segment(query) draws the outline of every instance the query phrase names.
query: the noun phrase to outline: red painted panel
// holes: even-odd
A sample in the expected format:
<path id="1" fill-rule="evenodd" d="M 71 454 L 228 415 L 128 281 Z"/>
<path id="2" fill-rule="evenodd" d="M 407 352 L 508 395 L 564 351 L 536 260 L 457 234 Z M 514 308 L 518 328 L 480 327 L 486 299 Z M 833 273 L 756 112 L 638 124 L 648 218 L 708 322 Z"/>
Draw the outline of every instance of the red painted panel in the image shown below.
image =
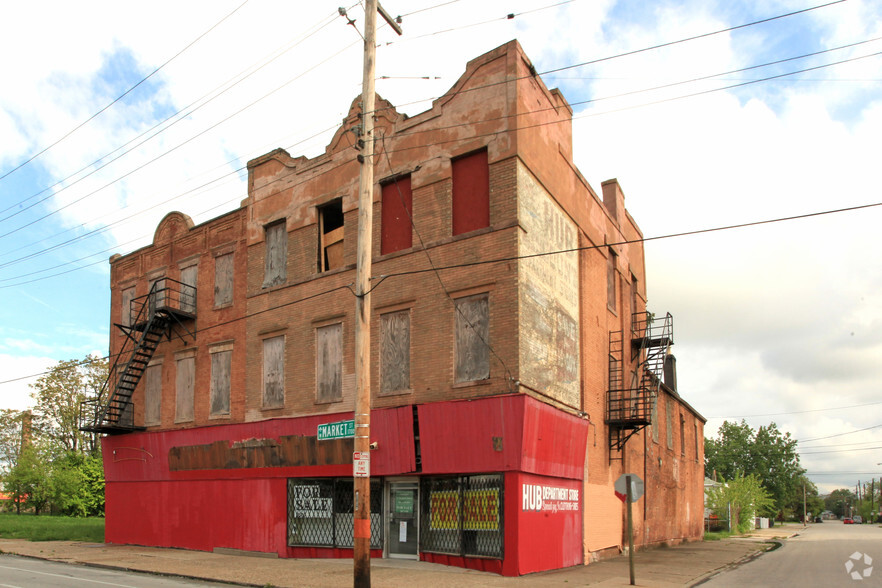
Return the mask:
<path id="1" fill-rule="evenodd" d="M 589 421 L 564 412 L 527 396 L 527 409 L 524 414 L 523 431 L 523 452 L 520 470 L 543 475 L 579 479 L 583 478 L 589 427 Z"/>
<path id="2" fill-rule="evenodd" d="M 452 235 L 457 235 L 489 226 L 489 170 L 487 149 L 485 149 L 454 159 L 451 164 L 452 168 Z"/>
<path id="3" fill-rule="evenodd" d="M 282 479 L 253 479 L 249 480 L 229 480 L 134 483 L 109 482 L 106 487 L 105 538 L 107 542 L 193 549 L 207 551 L 220 547 L 262 552 L 273 552 L 284 556 L 286 539 L 286 481 Z"/>
<path id="4" fill-rule="evenodd" d="M 524 404 L 524 396 L 513 395 L 481 399 L 426 404 L 418 406 L 422 467 L 423 474 L 429 474 L 499 472 L 517 469 L 520 461 Z"/>
<path id="5" fill-rule="evenodd" d="M 489 398 L 419 405 L 419 419 L 423 474 L 497 472 L 518 470 L 538 474 L 579 479 L 583 477 L 588 428 L 588 421 L 566 413 L 525 395 L 512 395 Z"/>
<path id="6" fill-rule="evenodd" d="M 412 247 L 412 225 L 411 221 L 412 205 L 411 177 L 408 175 L 382 186 L 381 253 L 383 255 Z"/>
<path id="7" fill-rule="evenodd" d="M 583 508 L 582 485 L 579 480 L 556 478 L 520 473 L 507 475 L 506 484 L 506 522 L 517 520 L 515 540 L 509 541 L 509 527 L 506 528 L 506 562 L 515 557 L 517 562 L 517 575 L 578 565 L 583 562 L 582 539 L 582 516 Z"/>

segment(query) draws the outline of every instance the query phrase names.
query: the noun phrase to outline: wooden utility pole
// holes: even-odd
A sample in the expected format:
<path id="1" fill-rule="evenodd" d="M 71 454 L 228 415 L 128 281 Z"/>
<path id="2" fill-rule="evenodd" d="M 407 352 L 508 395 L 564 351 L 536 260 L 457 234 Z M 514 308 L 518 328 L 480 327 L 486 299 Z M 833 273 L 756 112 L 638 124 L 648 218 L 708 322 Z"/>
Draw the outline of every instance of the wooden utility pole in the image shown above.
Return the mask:
<path id="1" fill-rule="evenodd" d="M 370 481 L 370 420 L 371 400 L 370 377 L 370 284 L 372 253 L 372 219 L 374 172 L 374 143 L 376 19 L 378 10 L 400 36 L 401 28 L 379 5 L 378 0 L 366 0 L 365 10 L 363 83 L 361 102 L 361 152 L 358 158 L 360 163 L 356 282 L 355 351 L 356 398 L 355 407 L 355 431 L 353 463 L 354 489 L 354 503 L 353 508 L 354 588 L 370 588 L 370 544 L 371 540 Z"/>
<path id="2" fill-rule="evenodd" d="M 359 204 L 357 246 L 355 334 L 355 364 L 356 390 L 354 451 L 361 456 L 370 455 L 370 406 L 371 402 L 370 379 L 370 283 L 372 252 L 372 219 L 374 168 L 374 134 L 376 26 L 377 0 L 366 0 L 365 13 L 363 87 L 361 102 L 361 138 L 363 145 L 360 155 Z M 368 469 L 367 475 L 358 475 L 354 471 L 354 588 L 370 588 L 370 474 Z"/>

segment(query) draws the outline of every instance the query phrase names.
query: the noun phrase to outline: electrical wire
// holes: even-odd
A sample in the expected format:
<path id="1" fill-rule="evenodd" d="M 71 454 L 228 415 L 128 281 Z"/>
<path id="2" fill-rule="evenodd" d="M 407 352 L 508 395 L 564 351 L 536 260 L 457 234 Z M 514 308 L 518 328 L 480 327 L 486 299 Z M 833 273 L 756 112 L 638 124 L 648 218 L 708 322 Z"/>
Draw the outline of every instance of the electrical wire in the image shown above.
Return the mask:
<path id="1" fill-rule="evenodd" d="M 779 64 L 785 62 L 817 55 L 869 43 L 880 39 L 879 37 L 842 46 L 784 59 L 762 64 L 752 66 L 733 71 L 742 71 Z M 611 98 L 673 86 L 733 73 L 732 71 L 679 82 L 644 90 L 640 90 L 616 96 L 597 98 L 574 103 L 573 105 L 599 101 Z M 553 109 L 545 108 L 515 115 L 509 115 L 487 119 L 480 121 L 473 121 L 432 129 L 431 132 L 437 132 L 438 130 L 466 126 L 473 126 L 482 122 L 489 122 L 489 121 L 528 115 Z M 792 75 L 808 70 L 798 70 L 800 71 L 781 74 L 760 80 L 752 80 L 746 83 L 754 83 L 783 76 Z M 836 65 L 849 61 L 865 58 L 869 56 L 864 56 L 842 61 L 831 64 L 827 64 L 807 69 L 814 69 Z M 417 131 L 412 133 L 397 133 L 395 137 L 425 133 L 431 131 Z M 719 88 L 706 91 L 706 92 L 722 90 Z M 558 121 L 552 121 L 544 124 L 553 124 Z M 670 99 L 668 100 L 684 98 L 683 96 Z M 728 89 L 735 86 L 729 86 L 721 89 Z M 698 94 L 692 94 L 684 97 L 691 97 Z M 1 268 L 9 264 L 2 264 Z M 870 56 L 879 55 L 877 53 Z M 575 118 L 583 118 L 581 117 L 572 117 Z M 590 115 L 595 117 L 595 114 Z M 743 84 L 737 84 L 736 86 Z"/>
<path id="2" fill-rule="evenodd" d="M 232 11 L 158 67 L 104 107 L 68 132 L 54 142 L 39 151 L 27 159 L 10 170 L 0 175 L 0 181 L 36 159 L 63 141 L 71 135 L 100 115 L 153 76 L 203 38 L 247 4 L 249 0 L 245 0 Z"/>
<path id="3" fill-rule="evenodd" d="M 777 19 L 786 17 L 816 9 L 839 3 L 846 1 L 847 0 L 838 0 L 834 2 L 817 6 L 802 10 L 776 16 L 771 18 L 735 26 L 728 29 L 724 29 L 720 31 L 717 31 L 697 36 L 670 42 L 638 50 L 635 52 L 641 52 L 650 50 L 656 48 L 670 45 L 688 41 L 703 37 L 712 35 L 736 29 L 747 27 Z M 26 227 L 31 225 L 44 219 L 51 215 L 88 197 L 94 194 L 96 192 L 93 192 L 73 202 L 68 204 L 61 208 L 49 214 L 39 218 L 21 227 L 10 232 L 4 234 L 0 234 L 0 239 Z M 635 108 L 640 106 L 644 106 L 652 104 L 656 104 L 660 102 L 664 102 L 676 99 L 691 97 L 708 92 L 715 91 L 719 91 L 724 89 L 728 89 L 739 86 L 745 84 L 739 84 L 734 86 L 728 86 L 724 88 L 720 88 L 700 93 L 668 99 L 669 100 L 659 101 L 643 105 L 634 106 L 624 109 L 617 110 L 611 112 L 618 112 L 621 110 L 626 110 L 631 108 Z M 557 71 L 563 69 L 567 69 L 575 67 L 578 67 L 587 63 L 593 63 L 597 61 L 603 61 L 616 58 L 622 56 L 632 54 L 630 53 L 626 53 L 615 56 L 611 56 L 599 59 L 591 62 L 587 62 L 580 64 L 575 64 L 570 66 L 566 66 L 557 70 L 548 70 L 551 71 Z M 758 80 L 747 83 L 755 83 L 759 81 L 766 81 L 770 79 L 774 79 L 777 77 L 782 77 L 788 75 L 793 75 L 801 72 L 792 72 L 788 74 L 782 74 L 779 76 L 770 77 L 763 80 Z M 477 88 L 471 88 L 462 90 L 456 93 L 470 91 L 497 84 L 495 83 L 491 84 Z M 597 113 L 593 113 L 589 115 L 580 116 L 576 117 L 572 117 L 572 119 L 584 118 L 586 116 L 596 116 L 599 114 Z M 159 158 L 156 158 L 139 167 L 135 171 L 141 169 L 145 166 L 155 161 Z M 189 139 L 191 140 L 210 130 L 215 127 L 210 127 L 198 135 Z M 128 174 L 116 179 L 113 183 L 120 180 L 124 178 L 131 174 Z M 240 110 L 221 122 L 225 121 L 242 111 Z M 554 124 L 560 121 L 550 121 L 552 122 L 542 123 L 543 124 Z M 102 190 L 108 187 L 110 185 L 106 185 L 101 188 L 100 187 L 98 191 Z M 497 83 L 507 83 L 514 80 L 505 80 L 507 81 Z M 558 5 L 560 4 L 550 5 L 549 7 Z M 584 103 L 591 102 L 591 101 L 584 101 Z M 475 124 L 473 123 L 463 123 L 466 124 Z M 176 147 L 171 150 L 172 151 L 178 147 Z M 599 113 L 600 114 L 608 114 L 606 113 Z M 816 68 L 809 68 L 812 69 L 818 69 Z M 275 93 L 274 91 L 269 94 Z M 532 128 L 530 127 L 523 127 L 526 128 Z M 162 155 L 168 154 L 167 152 Z M 796 59 L 795 57 L 790 59 Z M 838 63 L 844 63 L 843 61 Z M 819 66 L 820 68 L 825 66 Z M 807 69 L 802 71 L 808 71 Z M 542 73 L 548 73 L 547 71 Z M 592 101 L 600 100 L 596 99 Z M 0 219 L 1 221 L 6 219 Z M 185 142 L 186 144 L 189 140 Z"/>
<path id="4" fill-rule="evenodd" d="M 0 223 L 26 211 L 70 188 L 121 158 L 192 115 L 290 51 L 333 22 L 333 19 L 326 19 L 324 24 L 318 23 L 308 34 L 264 57 L 262 65 L 257 65 L 260 61 L 241 71 L 196 100 L 160 121 L 120 146 L 38 192 L 0 211 L 0 215 L 14 208 L 19 208 L 13 213 L 0 219 Z M 59 186 L 61 188 L 25 207 L 20 205 Z M 128 149 L 124 149 L 155 130 L 157 131 Z M 62 185 L 87 170 L 90 171 L 68 184 Z M 120 154 L 107 161 L 103 161 L 122 149 Z M 168 121 L 173 121 L 163 127 Z"/>

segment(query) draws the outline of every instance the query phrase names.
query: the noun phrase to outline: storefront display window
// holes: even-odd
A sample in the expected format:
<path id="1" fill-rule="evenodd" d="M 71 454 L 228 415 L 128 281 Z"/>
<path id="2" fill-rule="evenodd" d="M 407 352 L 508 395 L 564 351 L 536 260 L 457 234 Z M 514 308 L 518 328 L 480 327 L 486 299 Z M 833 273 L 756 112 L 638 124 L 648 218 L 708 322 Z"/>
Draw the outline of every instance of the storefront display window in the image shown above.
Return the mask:
<path id="1" fill-rule="evenodd" d="M 310 546 L 348 548 L 353 547 L 353 521 L 354 495 L 352 478 L 290 478 L 288 482 L 288 546 Z M 371 549 L 383 549 L 383 534 L 382 515 L 383 501 L 381 480 L 375 478 L 371 483 Z"/>

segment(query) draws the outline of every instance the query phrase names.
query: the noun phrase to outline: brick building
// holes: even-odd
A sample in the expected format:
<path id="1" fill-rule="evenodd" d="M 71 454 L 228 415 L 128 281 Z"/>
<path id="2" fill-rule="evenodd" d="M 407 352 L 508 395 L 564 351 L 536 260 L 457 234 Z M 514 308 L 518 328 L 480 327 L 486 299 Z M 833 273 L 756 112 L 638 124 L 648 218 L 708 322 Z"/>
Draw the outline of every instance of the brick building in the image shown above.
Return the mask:
<path id="1" fill-rule="evenodd" d="M 624 207 L 624 195 L 614 179 L 595 193 L 572 163 L 571 110 L 561 93 L 546 88 L 516 41 L 471 60 L 459 81 L 427 111 L 408 118 L 383 99 L 377 100 L 372 283 L 372 557 L 409 557 L 515 575 L 590 562 L 624 548 L 624 508 L 612 488 L 623 471 L 645 479 L 646 492 L 634 508 L 638 546 L 702 538 L 703 418 L 677 395 L 674 373 L 672 321 L 648 314 L 641 232 Z M 221 548 L 276 554 L 281 557 L 350 557 L 353 520 L 351 425 L 354 405 L 354 279 L 356 258 L 359 108 L 357 99 L 322 156 L 293 158 L 281 148 L 249 162 L 248 196 L 240 208 L 197 226 L 184 214 L 172 212 L 161 221 L 151 245 L 111 260 L 111 354 L 120 356 L 103 397 L 84 411 L 85 428 L 102 431 L 106 479 L 106 541 L 210 550 Z"/>

